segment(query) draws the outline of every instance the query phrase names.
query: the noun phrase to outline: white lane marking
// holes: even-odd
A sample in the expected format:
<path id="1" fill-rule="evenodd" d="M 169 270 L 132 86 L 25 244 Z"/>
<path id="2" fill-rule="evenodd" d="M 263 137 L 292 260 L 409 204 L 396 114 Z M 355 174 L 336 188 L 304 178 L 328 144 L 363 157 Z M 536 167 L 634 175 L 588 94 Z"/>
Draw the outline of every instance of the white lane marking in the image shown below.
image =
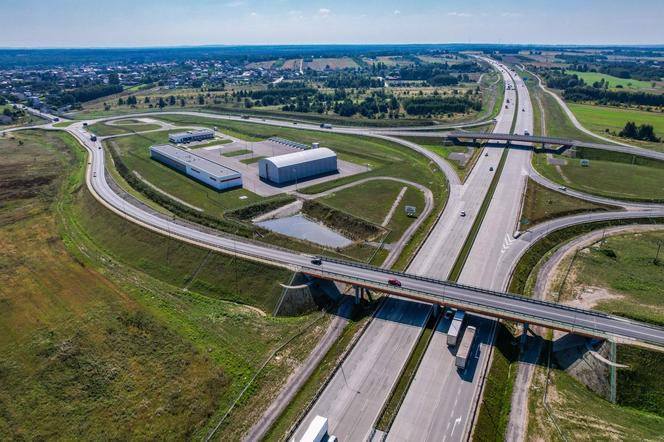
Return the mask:
<path id="1" fill-rule="evenodd" d="M 506 233 L 505 236 L 501 250 L 501 254 L 505 253 L 507 251 L 514 241 L 514 238 L 508 233 Z"/>
<path id="2" fill-rule="evenodd" d="M 454 422 L 454 427 L 453 425 L 452 431 L 450 435 L 453 436 L 455 430 L 457 425 L 461 422 L 461 416 L 460 416 L 456 418 Z"/>

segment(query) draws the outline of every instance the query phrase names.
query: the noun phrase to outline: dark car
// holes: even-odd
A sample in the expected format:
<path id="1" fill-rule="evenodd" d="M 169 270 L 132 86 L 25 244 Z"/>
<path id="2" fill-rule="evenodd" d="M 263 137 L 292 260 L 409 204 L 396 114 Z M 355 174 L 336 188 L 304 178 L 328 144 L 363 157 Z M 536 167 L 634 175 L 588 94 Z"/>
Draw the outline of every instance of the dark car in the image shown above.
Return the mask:
<path id="1" fill-rule="evenodd" d="M 493 171 L 494 169 L 495 168 L 491 167 L 490 166 L 489 171 Z"/>
<path id="2" fill-rule="evenodd" d="M 322 258 L 318 256 L 311 258 L 311 263 L 315 265 L 321 265 L 322 263 Z"/>
<path id="3" fill-rule="evenodd" d="M 388 282 L 389 285 L 400 287 L 402 286 L 401 282 L 397 279 L 389 279 Z"/>

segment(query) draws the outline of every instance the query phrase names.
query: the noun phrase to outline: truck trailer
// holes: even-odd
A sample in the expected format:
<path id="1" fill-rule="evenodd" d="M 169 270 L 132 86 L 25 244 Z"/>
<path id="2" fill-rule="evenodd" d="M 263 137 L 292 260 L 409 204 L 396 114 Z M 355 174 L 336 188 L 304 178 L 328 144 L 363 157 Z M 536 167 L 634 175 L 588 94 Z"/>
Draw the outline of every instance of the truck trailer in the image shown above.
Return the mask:
<path id="1" fill-rule="evenodd" d="M 465 315 L 465 312 L 462 310 L 457 310 L 455 313 L 447 333 L 447 346 L 455 346 L 457 343 L 459 335 L 461 331 Z"/>
<path id="2" fill-rule="evenodd" d="M 300 441 L 301 442 L 319 442 L 323 440 L 327 434 L 328 430 L 328 419 L 322 416 L 317 415 L 314 418 Z"/>
<path id="3" fill-rule="evenodd" d="M 472 346 L 476 332 L 476 328 L 472 326 L 468 326 L 465 331 L 462 339 L 456 354 L 455 364 L 458 370 L 465 370 L 467 362 L 470 357 Z"/>

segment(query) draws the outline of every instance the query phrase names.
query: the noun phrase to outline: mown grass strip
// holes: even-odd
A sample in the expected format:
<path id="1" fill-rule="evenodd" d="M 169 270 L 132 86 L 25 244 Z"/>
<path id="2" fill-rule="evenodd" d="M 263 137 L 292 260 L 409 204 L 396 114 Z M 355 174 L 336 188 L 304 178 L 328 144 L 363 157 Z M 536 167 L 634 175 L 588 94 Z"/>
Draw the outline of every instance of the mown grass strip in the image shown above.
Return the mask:
<path id="1" fill-rule="evenodd" d="M 376 429 L 387 433 L 389 430 L 397 414 L 418 369 L 433 335 L 438 322 L 437 317 L 431 313 L 424 329 L 419 338 L 406 364 L 399 380 L 390 395 L 383 409 L 376 425 Z"/>

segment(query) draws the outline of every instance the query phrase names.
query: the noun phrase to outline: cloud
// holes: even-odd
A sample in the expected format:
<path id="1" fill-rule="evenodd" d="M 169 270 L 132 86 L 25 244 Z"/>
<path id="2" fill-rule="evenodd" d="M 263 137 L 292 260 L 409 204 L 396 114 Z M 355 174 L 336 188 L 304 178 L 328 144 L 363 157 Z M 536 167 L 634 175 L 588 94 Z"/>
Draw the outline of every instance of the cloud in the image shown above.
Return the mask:
<path id="1" fill-rule="evenodd" d="M 394 10 L 393 14 L 396 15 L 400 15 L 401 13 L 401 11 L 399 10 Z"/>
<path id="2" fill-rule="evenodd" d="M 321 15 L 325 16 L 330 14 L 331 12 L 331 10 L 327 8 L 320 8 L 318 12 Z"/>
<path id="3" fill-rule="evenodd" d="M 461 17 L 471 17 L 472 15 L 471 13 L 461 12 L 451 12 L 447 13 L 448 16 Z"/>
<path id="4" fill-rule="evenodd" d="M 252 11 L 249 15 L 252 17 L 254 17 L 258 16 L 258 13 L 254 11 Z"/>
<path id="5" fill-rule="evenodd" d="M 522 13 L 518 12 L 505 12 L 501 13 L 502 18 L 503 17 L 522 17 L 523 15 Z"/>

